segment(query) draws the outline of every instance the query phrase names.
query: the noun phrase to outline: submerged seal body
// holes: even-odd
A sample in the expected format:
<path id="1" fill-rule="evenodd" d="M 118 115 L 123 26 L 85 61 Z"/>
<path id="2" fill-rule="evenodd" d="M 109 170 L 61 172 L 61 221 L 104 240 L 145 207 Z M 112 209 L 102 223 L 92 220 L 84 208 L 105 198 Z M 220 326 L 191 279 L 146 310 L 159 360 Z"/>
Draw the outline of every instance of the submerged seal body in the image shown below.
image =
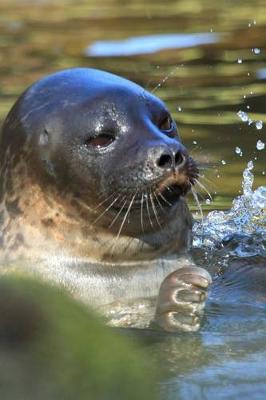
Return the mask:
<path id="1" fill-rule="evenodd" d="M 23 93 L 11 110 L 3 124 L 0 141 L 0 216 L 2 236 L 1 257 L 3 269 L 10 266 L 39 274 L 63 285 L 87 302 L 99 306 L 111 304 L 110 310 L 121 309 L 135 310 L 146 301 L 155 308 L 155 323 L 167 330 L 196 330 L 199 326 L 199 315 L 203 307 L 210 278 L 206 271 L 193 265 L 186 252 L 191 240 L 191 217 L 184 197 L 194 183 L 198 175 L 197 167 L 180 140 L 176 126 L 163 102 L 133 82 L 106 72 L 84 68 L 75 68 L 53 74 L 37 82 Z M 125 318 L 120 324 L 131 324 L 131 318 Z"/>

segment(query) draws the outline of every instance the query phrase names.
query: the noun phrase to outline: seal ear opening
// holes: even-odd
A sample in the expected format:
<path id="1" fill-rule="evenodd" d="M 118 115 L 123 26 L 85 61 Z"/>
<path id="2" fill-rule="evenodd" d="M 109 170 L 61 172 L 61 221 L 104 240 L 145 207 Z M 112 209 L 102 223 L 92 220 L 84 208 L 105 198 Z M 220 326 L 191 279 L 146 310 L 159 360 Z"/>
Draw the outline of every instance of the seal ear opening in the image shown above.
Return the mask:
<path id="1" fill-rule="evenodd" d="M 44 129 L 39 136 L 39 144 L 41 151 L 40 150 L 41 159 L 45 169 L 49 176 L 56 177 L 55 173 L 54 168 L 50 159 L 49 140 L 49 135 L 48 131 L 45 127 Z"/>
<path id="2" fill-rule="evenodd" d="M 49 136 L 48 132 L 46 128 L 45 127 L 43 131 L 40 135 L 39 139 L 39 143 L 41 146 L 45 146 L 48 145 L 49 141 Z"/>

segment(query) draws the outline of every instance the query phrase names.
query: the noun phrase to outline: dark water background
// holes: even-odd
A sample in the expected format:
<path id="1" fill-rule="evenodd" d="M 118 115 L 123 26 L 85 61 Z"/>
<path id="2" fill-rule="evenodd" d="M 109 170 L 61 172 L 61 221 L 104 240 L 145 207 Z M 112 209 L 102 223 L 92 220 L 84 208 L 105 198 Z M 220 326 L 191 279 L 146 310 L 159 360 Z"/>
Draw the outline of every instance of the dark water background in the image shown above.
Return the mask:
<path id="1" fill-rule="evenodd" d="M 266 186 L 265 149 L 262 144 L 266 142 L 266 0 L 260 0 L 201 0 L 101 0 L 73 1 L 69 0 L 47 1 L 0 0 L 0 120 L 5 115 L 19 94 L 35 80 L 56 70 L 77 66 L 88 66 L 107 70 L 125 76 L 153 91 L 165 101 L 176 119 L 184 142 L 196 159 L 208 165 L 205 174 L 208 180 L 201 180 L 212 194 L 212 204 L 205 204 L 207 196 L 203 191 L 202 204 L 206 210 L 229 209 L 232 201 L 241 191 L 242 173 L 249 160 L 254 162 L 255 187 Z M 198 334 L 170 335 L 142 332 L 137 337 L 163 369 L 162 389 L 163 399 L 266 399 L 266 283 L 265 224 L 262 220 L 260 231 L 242 232 L 224 242 L 224 247 L 212 249 L 200 246 L 194 251 L 198 262 L 206 267 L 217 268 L 203 327 Z M 239 111 L 246 113 L 240 119 Z"/>

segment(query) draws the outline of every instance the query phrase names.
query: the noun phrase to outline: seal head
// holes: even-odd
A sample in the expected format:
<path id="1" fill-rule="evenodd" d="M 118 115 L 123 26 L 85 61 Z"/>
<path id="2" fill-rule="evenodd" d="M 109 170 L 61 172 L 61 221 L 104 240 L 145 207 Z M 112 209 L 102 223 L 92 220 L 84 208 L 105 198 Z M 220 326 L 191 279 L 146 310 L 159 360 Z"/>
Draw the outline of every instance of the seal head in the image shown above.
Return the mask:
<path id="1" fill-rule="evenodd" d="M 185 248 L 190 236 L 191 219 L 183 197 L 193 184 L 198 174 L 197 167 L 180 140 L 175 123 L 165 105 L 161 100 L 133 82 L 106 72 L 84 68 L 75 68 L 56 73 L 41 80 L 29 88 L 19 99 L 10 112 L 3 126 L 0 145 L 2 218 L 6 230 L 9 223 L 16 220 L 23 224 L 34 226 L 39 219 L 42 223 L 42 237 L 64 241 L 69 248 L 71 232 L 82 241 L 90 252 L 87 240 L 88 236 L 103 237 L 103 233 L 116 238 L 124 236 L 139 240 L 154 248 Z M 16 233 L 16 243 L 20 242 L 30 246 L 26 232 L 18 232 L 19 228 L 13 228 Z M 73 226 L 62 231 L 59 227 L 69 223 Z M 15 241 L 13 233 L 11 243 Z"/>

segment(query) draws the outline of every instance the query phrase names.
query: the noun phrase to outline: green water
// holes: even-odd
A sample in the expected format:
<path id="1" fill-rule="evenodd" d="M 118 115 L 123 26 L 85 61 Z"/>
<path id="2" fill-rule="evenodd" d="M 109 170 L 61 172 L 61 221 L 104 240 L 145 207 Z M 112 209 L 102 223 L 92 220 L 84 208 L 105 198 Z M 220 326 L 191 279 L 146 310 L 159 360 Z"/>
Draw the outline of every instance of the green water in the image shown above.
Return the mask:
<path id="1" fill-rule="evenodd" d="M 126 0 L 79 1 L 63 0 L 56 1 L 0 0 L 0 118 L 2 119 L 21 92 L 36 79 L 56 70 L 77 66 L 85 66 L 103 69 L 125 76 L 153 91 L 165 101 L 176 119 L 182 139 L 193 155 L 205 168 L 202 173 L 207 179 L 201 180 L 212 194 L 213 200 L 209 205 L 204 204 L 208 196 L 202 191 L 202 204 L 205 209 L 227 209 L 241 190 L 242 173 L 249 159 L 254 161 L 255 187 L 266 186 L 265 149 L 257 149 L 257 141 L 266 142 L 265 128 L 266 124 L 265 106 L 266 102 L 266 23 L 265 0 L 221 0 L 217 2 L 209 0 Z M 230 264 L 228 276 L 222 281 L 217 280 L 212 291 L 202 331 L 198 334 L 173 336 L 146 332 L 136 334 L 138 338 L 163 368 L 162 391 L 164 399 L 264 399 L 266 395 L 266 299 L 265 258 L 256 255 L 248 261 L 237 259 Z M 168 38 L 160 51 L 147 54 L 138 51 L 145 38 L 137 40 L 135 55 L 88 55 L 84 51 L 97 42 L 177 33 L 196 35 L 189 38 L 196 39 L 199 33 L 209 33 L 213 43 L 193 45 L 191 41 L 182 47 L 171 48 L 172 40 Z M 250 125 L 236 114 L 241 110 L 253 121 Z M 233 273 L 240 265 L 243 269 L 240 275 L 248 278 L 241 279 Z M 250 276 L 250 269 L 253 265 L 254 274 Z M 191 209 L 196 207 L 191 199 Z M 150 37 L 150 45 L 156 39 Z"/>

